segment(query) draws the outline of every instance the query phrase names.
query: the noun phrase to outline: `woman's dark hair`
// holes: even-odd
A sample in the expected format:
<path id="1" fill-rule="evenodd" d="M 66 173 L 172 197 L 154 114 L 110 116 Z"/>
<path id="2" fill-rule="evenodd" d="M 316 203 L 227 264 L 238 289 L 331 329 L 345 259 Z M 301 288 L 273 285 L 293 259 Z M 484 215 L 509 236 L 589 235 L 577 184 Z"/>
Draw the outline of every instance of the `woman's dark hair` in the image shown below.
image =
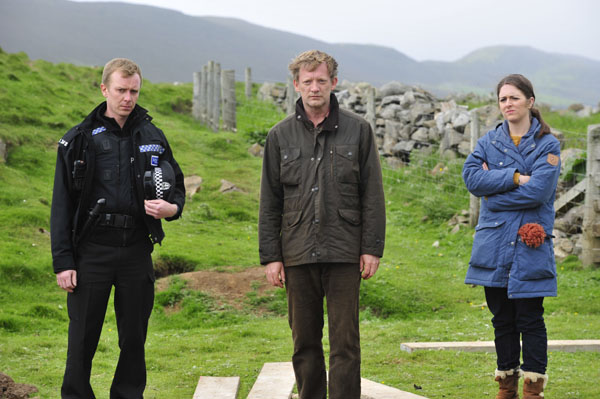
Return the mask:
<path id="1" fill-rule="evenodd" d="M 502 87 L 507 84 L 511 85 L 515 87 L 523 93 L 527 99 L 533 97 L 535 100 L 535 96 L 532 83 L 525 77 L 520 74 L 512 74 L 505 77 L 498 83 L 496 93 L 497 91 L 497 97 L 499 97 L 499 93 Z M 551 133 L 551 130 L 548 124 L 542 119 L 540 111 L 535 107 L 531 107 L 531 114 L 540 122 L 541 128 L 538 137 L 540 137 L 545 134 Z"/>

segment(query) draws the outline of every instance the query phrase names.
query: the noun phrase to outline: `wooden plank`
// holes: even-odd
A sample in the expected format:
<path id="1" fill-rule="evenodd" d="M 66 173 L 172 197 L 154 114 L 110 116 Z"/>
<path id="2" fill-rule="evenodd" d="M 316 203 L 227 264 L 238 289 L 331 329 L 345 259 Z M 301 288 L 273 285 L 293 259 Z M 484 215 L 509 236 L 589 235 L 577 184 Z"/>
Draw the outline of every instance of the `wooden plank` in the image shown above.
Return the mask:
<path id="1" fill-rule="evenodd" d="M 441 350 L 458 350 L 470 352 L 495 352 L 494 341 L 474 341 L 472 342 L 414 342 L 401 344 L 401 349 L 408 352 L 412 352 L 416 350 L 426 350 L 430 349 Z M 588 351 L 600 352 L 600 340 L 548 340 L 548 351 L 563 351 L 567 352 Z"/>
<path id="2" fill-rule="evenodd" d="M 574 186 L 568 191 L 560 196 L 559 198 L 555 200 L 554 204 L 555 212 L 557 212 L 570 202 L 576 197 L 580 194 L 586 192 L 587 178 L 585 178 Z"/>
<path id="3" fill-rule="evenodd" d="M 239 387 L 240 377 L 217 377 L 201 376 L 199 380 L 194 394 L 193 399 L 236 399 Z"/>
<path id="4" fill-rule="evenodd" d="M 248 399 L 290 399 L 295 383 L 295 377 L 293 367 L 291 362 L 282 362 L 278 363 L 265 363 L 260 373 L 247 398 Z"/>

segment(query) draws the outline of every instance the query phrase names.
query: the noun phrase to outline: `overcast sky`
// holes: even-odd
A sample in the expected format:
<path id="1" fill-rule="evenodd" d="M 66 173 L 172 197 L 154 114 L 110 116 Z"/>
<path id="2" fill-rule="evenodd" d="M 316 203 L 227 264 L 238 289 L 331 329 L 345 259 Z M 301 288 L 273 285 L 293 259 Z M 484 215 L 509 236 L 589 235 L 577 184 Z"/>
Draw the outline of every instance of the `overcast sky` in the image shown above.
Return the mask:
<path id="1" fill-rule="evenodd" d="M 548 52 L 580 55 L 600 61 L 600 1 L 596 0 L 371 0 L 306 0 L 300 1 L 268 0 L 122 0 L 122 2 L 151 5 L 180 11 L 192 16 L 218 16 L 239 18 L 255 24 L 299 34 L 327 42 L 338 42 L 381 45 L 391 47 L 416 60 L 430 60 L 453 61 L 479 48 L 494 45 L 526 45 Z M 75 0 L 80 1 L 111 1 L 107 0 Z"/>

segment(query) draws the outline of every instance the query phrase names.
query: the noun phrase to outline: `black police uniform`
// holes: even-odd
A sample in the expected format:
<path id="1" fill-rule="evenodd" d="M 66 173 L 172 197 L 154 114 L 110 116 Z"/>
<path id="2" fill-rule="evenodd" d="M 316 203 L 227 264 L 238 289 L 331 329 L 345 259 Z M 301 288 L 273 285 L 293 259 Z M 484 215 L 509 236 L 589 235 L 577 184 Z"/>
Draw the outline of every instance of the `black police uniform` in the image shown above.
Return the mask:
<path id="1" fill-rule="evenodd" d="M 153 243 L 160 243 L 164 236 L 160 221 L 145 214 L 143 177 L 145 172 L 152 170 L 162 162 L 167 162 L 172 166 L 175 176 L 169 201 L 177 205 L 178 211 L 170 220 L 177 219 L 181 214 L 185 200 L 185 191 L 181 169 L 173 157 L 169 144 L 162 131 L 154 126 L 146 110 L 136 105 L 122 129 L 113 118 L 105 117 L 106 103 L 102 103 L 80 124 L 74 127 L 59 141 L 51 215 L 51 235 L 54 273 L 72 269 L 77 270 L 77 288 L 66 297 L 70 321 L 67 361 L 61 392 L 63 398 L 96 398 L 89 382 L 92 362 L 98 343 L 112 286 L 116 288 L 114 302 L 119 338 L 120 355 L 110 392 L 110 398 L 141 398 L 146 384 L 144 345 L 154 298 L 154 275 L 151 257 Z M 100 199 L 104 199 L 103 206 L 96 206 Z"/>

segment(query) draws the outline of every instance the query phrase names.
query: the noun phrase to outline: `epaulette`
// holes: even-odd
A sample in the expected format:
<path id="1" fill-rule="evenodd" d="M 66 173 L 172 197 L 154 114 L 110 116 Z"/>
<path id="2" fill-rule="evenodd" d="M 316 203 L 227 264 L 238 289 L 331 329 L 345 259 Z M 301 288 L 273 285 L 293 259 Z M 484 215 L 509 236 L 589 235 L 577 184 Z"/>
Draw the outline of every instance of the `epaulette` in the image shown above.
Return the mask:
<path id="1" fill-rule="evenodd" d="M 58 142 L 58 144 L 63 146 L 66 147 L 70 144 L 75 137 L 82 133 L 82 129 L 79 124 L 69 130 Z"/>

